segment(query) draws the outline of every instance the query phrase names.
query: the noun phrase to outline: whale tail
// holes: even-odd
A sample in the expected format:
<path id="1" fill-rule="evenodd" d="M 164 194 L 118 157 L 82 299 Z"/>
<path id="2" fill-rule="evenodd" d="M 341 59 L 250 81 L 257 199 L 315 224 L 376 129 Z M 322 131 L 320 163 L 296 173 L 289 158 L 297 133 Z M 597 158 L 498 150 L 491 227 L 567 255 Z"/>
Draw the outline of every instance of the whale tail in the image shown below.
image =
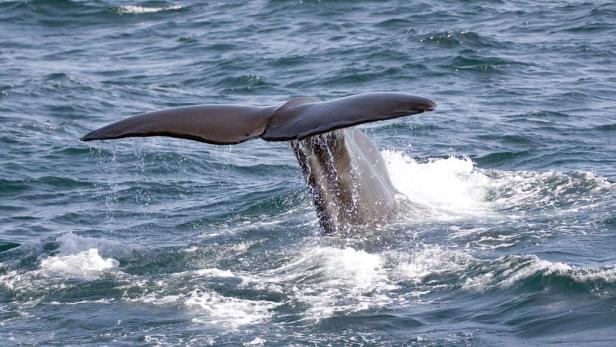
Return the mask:
<path id="1" fill-rule="evenodd" d="M 206 105 L 179 107 L 136 115 L 92 131 L 80 139 L 84 141 L 114 139 L 130 137 L 165 136 L 193 140 L 213 144 L 235 144 L 259 137 L 268 141 L 282 141 L 299 140 L 334 130 L 364 123 L 395 118 L 434 110 L 437 104 L 425 98 L 399 93 L 366 93 L 322 102 L 314 98 L 295 98 L 278 107 L 274 106 L 265 107 L 226 105 Z"/>
<path id="2" fill-rule="evenodd" d="M 320 222 L 324 231 L 330 235 L 349 226 L 377 222 L 391 213 L 395 207 L 394 192 L 383 161 L 375 145 L 357 129 L 341 129 L 363 123 L 394 118 L 434 110 L 437 104 L 428 99 L 399 93 L 368 93 L 322 102 L 314 98 L 295 98 L 278 107 L 262 107 L 227 105 L 207 105 L 182 107 L 147 113 L 128 118 L 93 131 L 82 137 L 83 141 L 151 136 L 167 136 L 217 144 L 234 144 L 258 137 L 268 141 L 290 141 L 310 189 Z"/>

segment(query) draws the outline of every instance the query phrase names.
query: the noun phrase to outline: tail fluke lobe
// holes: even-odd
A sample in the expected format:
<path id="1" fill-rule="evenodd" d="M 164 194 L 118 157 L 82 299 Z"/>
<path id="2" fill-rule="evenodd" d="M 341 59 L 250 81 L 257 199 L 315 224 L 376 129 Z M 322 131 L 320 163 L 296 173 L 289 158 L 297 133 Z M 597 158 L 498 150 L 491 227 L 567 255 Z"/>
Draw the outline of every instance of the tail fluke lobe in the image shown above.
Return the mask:
<path id="1" fill-rule="evenodd" d="M 275 107 L 263 107 L 224 105 L 201 105 L 174 108 L 142 114 L 116 122 L 93 131 L 85 135 L 81 140 L 85 141 L 123 138 L 130 137 L 164 136 L 187 139 L 214 144 L 236 144 L 250 139 L 259 137 L 263 133 Z"/>
<path id="2" fill-rule="evenodd" d="M 334 130 L 364 123 L 395 118 L 434 110 L 437 104 L 426 98 L 400 93 L 365 93 L 322 102 L 312 102 L 300 104 L 290 107 L 277 110 L 269 121 L 262 138 L 269 141 L 300 140 L 309 136 L 316 135 Z"/>

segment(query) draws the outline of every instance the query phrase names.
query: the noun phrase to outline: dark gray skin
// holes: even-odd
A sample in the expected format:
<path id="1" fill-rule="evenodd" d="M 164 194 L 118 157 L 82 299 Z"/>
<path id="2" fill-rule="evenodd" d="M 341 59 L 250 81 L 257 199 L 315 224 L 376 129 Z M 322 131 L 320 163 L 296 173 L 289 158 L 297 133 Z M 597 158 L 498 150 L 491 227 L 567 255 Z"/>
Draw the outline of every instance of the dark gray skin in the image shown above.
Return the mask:
<path id="1" fill-rule="evenodd" d="M 392 185 L 383 159 L 378 149 L 370 139 L 359 130 L 350 127 L 358 124 L 400 117 L 435 110 L 436 104 L 429 99 L 400 93 L 366 93 L 322 102 L 314 98 L 295 98 L 278 107 L 272 106 L 265 107 L 228 105 L 206 105 L 182 107 L 147 113 L 125 119 L 90 132 L 83 137 L 84 141 L 152 136 L 166 136 L 187 139 L 214 144 L 235 144 L 258 137 L 268 141 L 290 141 L 311 191 L 313 199 L 322 228 L 328 234 L 347 231 L 357 226 L 370 226 L 385 220 L 396 210 L 396 191 Z"/>
<path id="2" fill-rule="evenodd" d="M 383 221 L 396 211 L 396 191 L 392 184 L 384 161 L 374 143 L 357 128 L 347 128 L 309 137 L 302 140 L 293 140 L 291 144 L 310 189 L 322 229 L 327 234 L 348 232 L 353 227 L 368 227 Z"/>

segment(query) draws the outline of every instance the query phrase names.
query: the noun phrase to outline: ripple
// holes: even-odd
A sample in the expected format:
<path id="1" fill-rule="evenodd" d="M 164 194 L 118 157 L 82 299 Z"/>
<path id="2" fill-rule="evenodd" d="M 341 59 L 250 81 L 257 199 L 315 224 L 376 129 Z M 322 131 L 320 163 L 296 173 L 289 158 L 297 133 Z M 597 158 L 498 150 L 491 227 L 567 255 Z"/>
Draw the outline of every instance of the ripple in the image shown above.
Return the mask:
<path id="1" fill-rule="evenodd" d="M 22 181 L 9 180 L 5 179 L 0 179 L 0 194 L 4 195 L 8 195 L 16 193 L 20 193 L 25 191 L 29 189 L 30 187 L 28 184 Z"/>
<path id="2" fill-rule="evenodd" d="M 249 91 L 255 89 L 259 89 L 268 88 L 269 86 L 264 76 L 258 75 L 244 75 L 240 76 L 227 78 L 222 79 L 218 84 L 221 87 L 225 89 L 222 89 L 229 92 L 238 91 Z"/>
<path id="3" fill-rule="evenodd" d="M 607 132 L 616 131 L 616 124 L 606 124 L 602 125 L 595 127 L 596 130 L 605 131 Z"/>
<path id="4" fill-rule="evenodd" d="M 533 153 L 528 150 L 524 150 L 522 151 L 517 151 L 495 152 L 486 154 L 475 158 L 476 161 L 481 165 L 487 165 L 504 163 L 512 161 L 517 159 L 529 157 Z"/>
<path id="5" fill-rule="evenodd" d="M 470 31 L 449 31 L 445 32 L 438 32 L 427 34 L 421 39 L 421 42 L 426 44 L 435 45 L 442 48 L 465 47 L 475 47 L 479 48 L 490 47 L 501 48 L 506 46 L 506 43 L 500 42 L 488 37 L 482 36 L 477 33 Z"/>
<path id="6" fill-rule="evenodd" d="M 0 253 L 3 252 L 19 247 L 20 245 L 19 243 L 7 242 L 0 242 Z"/>
<path id="7" fill-rule="evenodd" d="M 453 69 L 465 71 L 484 72 L 504 72 L 504 69 L 513 66 L 527 66 L 528 64 L 514 60 L 495 57 L 474 57 L 463 55 L 457 55 L 448 65 L 444 65 L 444 67 L 448 67 Z"/>

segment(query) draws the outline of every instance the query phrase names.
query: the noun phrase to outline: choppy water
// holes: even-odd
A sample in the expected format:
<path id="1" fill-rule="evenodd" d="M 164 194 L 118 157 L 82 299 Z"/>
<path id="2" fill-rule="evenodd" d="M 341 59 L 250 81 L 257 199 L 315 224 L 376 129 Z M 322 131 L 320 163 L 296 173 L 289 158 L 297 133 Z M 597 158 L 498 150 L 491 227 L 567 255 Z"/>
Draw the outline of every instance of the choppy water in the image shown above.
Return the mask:
<path id="1" fill-rule="evenodd" d="M 297 345 L 483 345 L 559 343 L 609 345 L 616 339 L 616 102 L 616 5 L 611 1 L 389 1 L 233 1 L 219 2 L 2 0 L 0 10 L 0 345 Z M 318 222 L 296 160 L 286 144 L 254 141 L 231 147 L 160 138 L 86 144 L 77 139 L 90 130 L 128 115 L 170 106 L 205 103 L 277 104 L 293 96 L 306 95 L 325 99 L 369 91 L 399 91 L 430 97 L 440 105 L 436 112 L 362 127 L 381 147 L 396 186 L 412 203 L 401 219 L 382 229 L 348 238 L 319 236 Z"/>

